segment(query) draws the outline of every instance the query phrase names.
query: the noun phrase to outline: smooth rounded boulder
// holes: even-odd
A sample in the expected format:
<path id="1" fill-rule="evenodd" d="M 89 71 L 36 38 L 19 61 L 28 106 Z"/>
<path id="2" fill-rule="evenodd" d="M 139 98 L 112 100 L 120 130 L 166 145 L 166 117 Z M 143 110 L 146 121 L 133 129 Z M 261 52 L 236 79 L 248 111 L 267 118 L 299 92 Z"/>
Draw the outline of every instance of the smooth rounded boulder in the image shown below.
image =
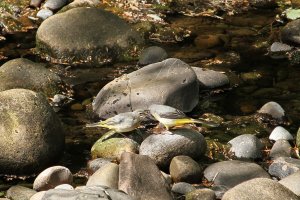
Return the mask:
<path id="1" fill-rule="evenodd" d="M 116 15 L 99 8 L 87 8 L 82 7 L 78 8 L 74 8 L 65 12 L 57 14 L 45 20 L 38 29 L 36 36 L 36 46 L 41 55 L 54 63 L 71 64 L 100 65 L 117 61 L 128 60 L 136 53 L 136 49 L 143 44 L 143 41 L 139 34 L 135 31 L 123 20 Z"/>
<path id="2" fill-rule="evenodd" d="M 199 100 L 199 84 L 195 72 L 189 65 L 178 59 L 174 58 L 170 58 L 160 62 L 148 65 L 138 70 L 115 79 L 102 88 L 93 102 L 93 111 L 98 114 L 100 118 L 107 118 L 113 116 L 117 113 L 121 113 L 139 109 L 146 109 L 153 104 L 158 104 L 169 105 L 185 112 L 191 111 L 197 104 Z"/>
<path id="3" fill-rule="evenodd" d="M 13 89 L 0 92 L 0 142 L 0 169 L 1 173 L 18 174 L 29 174 L 38 171 L 47 167 L 58 160 L 63 153 L 65 141 L 64 132 L 60 120 L 48 103 L 44 95 L 29 90 L 21 89 Z"/>

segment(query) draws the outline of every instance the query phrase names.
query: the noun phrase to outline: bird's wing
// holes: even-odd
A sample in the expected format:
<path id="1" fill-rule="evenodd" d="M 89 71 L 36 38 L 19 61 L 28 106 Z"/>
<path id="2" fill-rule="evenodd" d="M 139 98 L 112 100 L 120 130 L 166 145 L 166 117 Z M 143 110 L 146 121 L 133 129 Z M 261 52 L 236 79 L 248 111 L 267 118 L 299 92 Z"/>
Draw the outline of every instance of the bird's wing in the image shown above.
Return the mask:
<path id="1" fill-rule="evenodd" d="M 173 112 L 169 112 L 161 113 L 158 115 L 162 118 L 173 119 L 177 119 L 186 118 L 186 117 L 185 113 L 181 112 L 183 111 L 177 110 Z"/>

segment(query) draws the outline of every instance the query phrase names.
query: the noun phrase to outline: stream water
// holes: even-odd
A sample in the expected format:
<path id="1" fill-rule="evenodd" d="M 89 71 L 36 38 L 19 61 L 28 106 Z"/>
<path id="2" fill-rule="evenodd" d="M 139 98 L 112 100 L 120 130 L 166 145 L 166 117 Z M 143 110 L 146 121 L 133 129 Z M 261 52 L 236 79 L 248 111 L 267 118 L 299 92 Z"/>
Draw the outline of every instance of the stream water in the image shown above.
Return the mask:
<path id="1" fill-rule="evenodd" d="M 278 36 L 278 32 L 281 26 L 274 21 L 277 11 L 263 10 L 241 15 L 231 16 L 224 19 L 218 19 L 203 17 L 168 16 L 168 20 L 172 27 L 179 27 L 190 30 L 193 34 L 193 39 L 176 44 L 150 42 L 149 45 L 157 45 L 166 49 L 170 57 L 179 58 L 193 66 L 202 67 L 224 72 L 229 76 L 231 85 L 226 88 L 219 89 L 212 92 L 203 92 L 199 104 L 192 115 L 201 115 L 205 113 L 212 113 L 221 117 L 227 121 L 240 119 L 241 131 L 248 124 L 243 121 L 245 117 L 253 115 L 262 105 L 270 101 L 275 101 L 281 105 L 286 112 L 290 125 L 286 127 L 294 136 L 300 124 L 300 66 L 292 65 L 285 59 L 277 60 L 271 59 L 267 54 L 267 48 Z M 77 176 L 79 181 L 84 180 L 85 170 L 87 162 L 90 158 L 90 149 L 92 145 L 105 131 L 97 132 L 83 128 L 91 119 L 88 103 L 106 83 L 123 74 L 137 69 L 135 63 L 120 63 L 99 68 L 72 67 L 65 69 L 65 66 L 52 65 L 48 63 L 50 68 L 57 71 L 63 71 L 65 81 L 74 87 L 74 101 L 58 112 L 66 128 L 66 149 L 62 164 L 70 168 Z M 25 33 L 8 35 L 5 42 L 0 43 L 0 52 L 8 58 L 0 60 L 0 65 L 8 60 L 19 57 L 23 57 L 40 62 L 45 62 L 29 50 L 35 46 L 34 39 L 36 29 Z M 221 129 L 210 134 L 206 137 L 215 139 L 224 144 L 236 134 L 234 131 Z M 208 49 L 202 47 L 201 38 L 213 38 L 218 34 L 218 41 L 212 40 L 213 45 Z M 0 191 L 17 181 L 2 180 Z M 76 109 L 75 103 L 83 105 L 83 109 Z M 194 38 L 200 38 L 198 43 L 194 42 Z M 26 183 L 30 183 L 32 179 L 27 179 Z"/>

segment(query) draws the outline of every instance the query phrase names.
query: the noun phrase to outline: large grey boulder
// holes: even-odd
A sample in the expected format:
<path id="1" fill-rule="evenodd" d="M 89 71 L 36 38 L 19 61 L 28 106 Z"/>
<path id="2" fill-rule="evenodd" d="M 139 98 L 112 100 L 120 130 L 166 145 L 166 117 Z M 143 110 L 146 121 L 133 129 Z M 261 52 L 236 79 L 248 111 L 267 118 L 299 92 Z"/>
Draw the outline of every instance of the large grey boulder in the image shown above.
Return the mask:
<path id="1" fill-rule="evenodd" d="M 178 59 L 174 58 L 170 58 L 158 63 L 151 64 L 129 74 L 126 74 L 112 81 L 102 88 L 93 102 L 93 109 L 100 117 L 105 118 L 111 117 L 112 115 L 137 109 L 146 109 L 153 104 L 162 104 L 171 106 L 186 112 L 190 111 L 198 104 L 198 94 L 199 86 L 197 77 L 194 71 L 189 65 Z"/>
<path id="2" fill-rule="evenodd" d="M 36 35 L 37 48 L 41 54 L 49 59 L 53 62 L 64 63 L 79 63 L 99 65 L 112 62 L 118 60 L 123 60 L 128 59 L 137 47 L 143 43 L 143 42 L 139 34 L 131 29 L 131 28 L 126 22 L 115 15 L 102 9 L 96 8 L 82 8 L 75 8 L 46 19 L 40 26 Z"/>
<path id="3" fill-rule="evenodd" d="M 33 90 L 37 92 L 42 92 L 46 95 L 51 97 L 58 93 L 59 93 L 60 89 L 59 84 L 60 86 L 61 81 L 60 77 L 46 68 L 44 64 L 40 63 L 35 63 L 27 59 L 21 58 L 17 58 L 19 59 L 14 59 L 7 62 L 0 67 L 0 91 L 17 88 L 21 88 Z"/>
<path id="4" fill-rule="evenodd" d="M 0 153 L 0 172 L 13 174 L 30 173 L 43 169 L 59 159 L 58 158 L 62 155 L 64 147 L 64 132 L 60 121 L 58 117 L 54 112 L 48 103 L 44 95 L 29 90 L 21 89 L 13 89 L 0 92 Z"/>

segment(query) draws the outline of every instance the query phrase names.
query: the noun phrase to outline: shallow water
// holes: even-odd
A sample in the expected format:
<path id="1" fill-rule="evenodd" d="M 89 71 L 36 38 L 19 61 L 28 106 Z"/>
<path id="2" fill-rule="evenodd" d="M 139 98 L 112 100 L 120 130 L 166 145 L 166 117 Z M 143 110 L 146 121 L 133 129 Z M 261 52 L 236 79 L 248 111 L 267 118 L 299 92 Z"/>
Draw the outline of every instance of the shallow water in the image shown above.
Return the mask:
<path id="1" fill-rule="evenodd" d="M 226 120 L 240 119 L 243 125 L 243 116 L 251 116 L 264 104 L 270 101 L 277 101 L 284 109 L 291 124 L 286 127 L 294 136 L 300 124 L 300 91 L 299 87 L 300 75 L 300 66 L 291 66 L 287 60 L 273 60 L 267 55 L 267 48 L 272 41 L 276 40 L 280 26 L 271 26 L 277 11 L 270 11 L 266 10 L 261 12 L 254 12 L 239 16 L 228 17 L 223 20 L 204 17 L 193 18 L 181 16 L 172 16 L 167 19 L 174 27 L 182 27 L 193 32 L 193 38 L 202 35 L 214 35 L 219 34 L 222 41 L 214 47 L 207 49 L 202 49 L 194 43 L 192 39 L 177 44 L 157 43 L 149 43 L 149 45 L 156 45 L 164 47 L 171 57 L 179 58 L 193 66 L 208 68 L 224 72 L 230 77 L 231 87 L 219 89 L 212 92 L 203 92 L 198 106 L 191 114 L 196 117 L 205 113 L 212 113 L 222 117 Z M 79 183 L 81 177 L 86 175 L 85 166 L 90 157 L 90 149 L 92 145 L 105 131 L 104 129 L 90 130 L 84 128 L 85 124 L 91 122 L 92 118 L 88 106 L 83 110 L 78 111 L 71 109 L 71 104 L 82 103 L 88 99 L 92 99 L 105 84 L 114 78 L 137 69 L 134 63 L 119 63 L 114 65 L 97 68 L 73 67 L 65 69 L 65 67 L 48 64 L 50 68 L 59 72 L 67 83 L 73 86 L 75 101 L 58 112 L 66 128 L 66 151 L 61 164 L 70 168 L 77 175 Z M 46 62 L 33 53 L 35 29 L 26 33 L 9 35 L 5 42 L 0 43 L 0 65 L 8 60 L 19 57 L 23 57 L 40 62 Z M 208 135 L 211 139 L 218 139 L 225 143 L 235 135 L 221 128 Z M 7 183 L 14 184 L 15 182 L 3 180 L 3 187 L 0 191 L 7 189 Z M 214 133 L 222 133 L 223 137 L 214 136 Z M 5 60 L 1 55 L 7 57 Z"/>

